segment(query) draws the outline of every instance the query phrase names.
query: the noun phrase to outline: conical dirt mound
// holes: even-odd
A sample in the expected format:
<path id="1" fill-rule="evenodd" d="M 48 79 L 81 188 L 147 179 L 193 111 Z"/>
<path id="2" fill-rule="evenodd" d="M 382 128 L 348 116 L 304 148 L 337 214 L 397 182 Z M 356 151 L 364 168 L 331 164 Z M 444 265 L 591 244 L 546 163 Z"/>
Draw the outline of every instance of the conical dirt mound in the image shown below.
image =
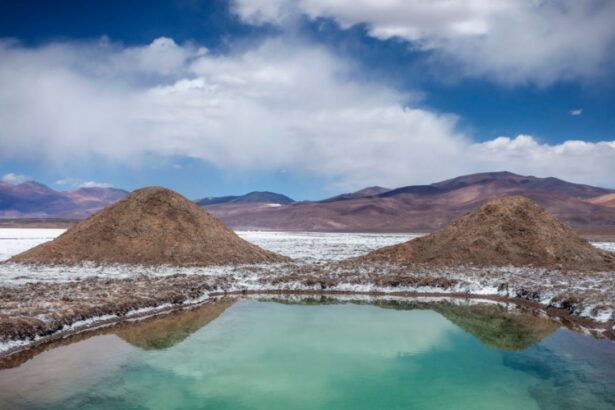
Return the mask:
<path id="1" fill-rule="evenodd" d="M 385 261 L 413 265 L 454 266 L 466 265 L 483 266 L 529 266 L 568 269 L 573 270 L 615 270 L 615 254 L 597 249 L 578 235 L 568 226 L 527 198 L 519 196 L 512 196 L 493 200 L 453 222 L 444 228 L 429 235 L 400 244 L 376 250 L 359 259 L 366 261 Z"/>
<path id="2" fill-rule="evenodd" d="M 273 262 L 285 261 L 287 258 L 265 250 L 242 239 L 218 220 L 181 195 L 167 189 L 156 187 L 150 187 L 134 191 L 126 198 L 79 223 L 51 242 L 45 243 L 11 258 L 11 262 L 43 264 L 63 264 L 72 265 L 87 261 L 103 264 L 119 263 L 123 264 L 195 266 Z"/>

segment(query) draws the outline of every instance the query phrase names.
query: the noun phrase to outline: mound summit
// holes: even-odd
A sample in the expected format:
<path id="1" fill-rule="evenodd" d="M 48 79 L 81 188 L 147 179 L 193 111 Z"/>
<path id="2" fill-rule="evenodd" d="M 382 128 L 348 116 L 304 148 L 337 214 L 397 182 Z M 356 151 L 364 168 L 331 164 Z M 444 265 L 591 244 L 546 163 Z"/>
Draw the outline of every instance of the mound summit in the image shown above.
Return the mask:
<path id="1" fill-rule="evenodd" d="M 119 264 L 199 266 L 287 261 L 287 258 L 265 250 L 242 239 L 218 220 L 184 197 L 168 189 L 157 187 L 149 187 L 135 191 L 125 198 L 72 227 L 53 241 L 45 243 L 11 258 L 9 262 L 43 264 L 59 264 L 72 265 L 87 261 L 103 264 Z"/>
<path id="2" fill-rule="evenodd" d="M 484 267 L 493 266 L 529 266 L 584 271 L 615 270 L 615 254 L 595 248 L 588 242 L 579 236 L 567 225 L 529 199 L 521 196 L 509 196 L 490 201 L 477 209 L 454 221 L 444 228 L 429 235 L 400 244 L 375 250 L 360 258 L 361 261 L 384 261 L 410 265 L 456 266 L 471 265 Z"/>

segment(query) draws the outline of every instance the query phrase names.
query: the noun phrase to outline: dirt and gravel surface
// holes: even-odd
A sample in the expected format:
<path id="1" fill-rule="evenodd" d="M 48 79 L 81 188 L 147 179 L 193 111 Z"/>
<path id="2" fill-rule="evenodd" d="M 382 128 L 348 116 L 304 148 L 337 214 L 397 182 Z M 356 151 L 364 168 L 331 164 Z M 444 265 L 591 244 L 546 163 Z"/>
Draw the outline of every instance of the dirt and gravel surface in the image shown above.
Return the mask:
<path id="1" fill-rule="evenodd" d="M 279 262 L 288 259 L 243 240 L 218 220 L 181 195 L 164 188 L 152 187 L 135 191 L 124 199 L 74 226 L 57 238 L 11 258 L 11 262 L 37 264 L 54 264 L 73 265 L 88 261 L 103 264 L 121 263 L 126 264 L 154 265 L 167 264 L 177 266 L 199 266 L 248 263 Z"/>
<path id="2" fill-rule="evenodd" d="M 0 287 L 0 346 L 4 352 L 59 334 L 159 311 L 184 307 L 219 295 L 261 292 L 308 292 L 313 293 L 409 295 L 422 294 L 469 297 L 477 296 L 512 301 L 524 301 L 557 311 L 571 321 L 579 321 L 583 327 L 593 329 L 596 335 L 614 338 L 615 316 L 615 283 L 612 272 L 587 274 L 532 268 L 515 268 L 413 269 L 397 264 L 358 264 L 352 267 L 346 263 L 335 263 L 327 265 L 303 265 L 285 263 L 237 266 L 209 274 L 173 274 L 162 276 L 139 274 L 139 269 L 131 266 L 133 277 L 118 279 L 93 277 L 69 282 L 37 282 L 16 286 Z"/>
<path id="3" fill-rule="evenodd" d="M 615 270 L 615 257 L 612 253 L 597 249 L 550 213 L 527 198 L 519 196 L 513 196 L 493 200 L 453 222 L 444 228 L 429 235 L 400 244 L 375 250 L 359 259 L 374 262 L 390 262 L 408 265 L 444 266 L 527 266 L 580 271 L 596 271 Z"/>
<path id="4" fill-rule="evenodd" d="M 615 269 L 611 263 L 615 254 L 594 248 L 557 220 L 524 198 L 513 198 L 488 204 L 438 233 L 347 260 L 302 257 L 293 261 L 245 242 L 217 221 L 181 197 L 163 190 L 138 191 L 134 196 L 79 224 L 53 241 L 39 246 L 14 258 L 0 269 L 0 276 L 15 279 L 0 283 L 0 355 L 65 334 L 105 324 L 199 303 L 224 294 L 264 292 L 307 292 L 312 293 L 410 295 L 421 294 L 495 298 L 540 306 L 592 330 L 596 335 L 615 338 Z M 26 261 L 40 263 L 33 265 L 16 263 Z M 60 280 L 36 280 L 47 276 Z M 291 249 L 284 239 L 282 248 Z M 82 260 L 98 262 L 79 264 Z M 195 257 L 201 266 L 194 266 Z M 54 265 L 39 265 L 43 261 Z"/>

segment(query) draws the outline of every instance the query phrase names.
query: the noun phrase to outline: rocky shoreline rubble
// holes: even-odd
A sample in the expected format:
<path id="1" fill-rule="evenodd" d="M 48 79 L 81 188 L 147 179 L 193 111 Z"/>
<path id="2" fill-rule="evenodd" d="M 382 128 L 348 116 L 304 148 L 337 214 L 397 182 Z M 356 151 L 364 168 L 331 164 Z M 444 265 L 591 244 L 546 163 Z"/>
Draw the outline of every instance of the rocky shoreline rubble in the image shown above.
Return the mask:
<path id="1" fill-rule="evenodd" d="M 535 306 L 595 336 L 615 339 L 615 254 L 593 247 L 566 226 L 527 199 L 515 197 L 492 201 L 438 232 L 400 244 L 375 250 L 364 256 L 327 263 L 310 263 L 294 261 L 244 241 L 223 225 L 176 194 L 158 188 L 137 191 L 126 199 L 74 227 L 56 239 L 14 257 L 0 269 L 3 277 L 12 272 L 13 281 L 0 284 L 0 356 L 68 334 L 202 303 L 221 295 L 265 293 L 287 294 L 291 293 L 408 296 L 424 295 L 463 298 L 481 298 Z M 165 251 L 167 244 L 166 232 L 177 242 L 174 253 Z M 116 228 L 110 229 L 117 220 L 124 222 Z M 47 275 L 55 279 L 43 280 Z"/>
<path id="2" fill-rule="evenodd" d="M 183 308 L 222 295 L 256 293 L 362 294 L 367 295 L 428 295 L 437 297 L 480 298 L 492 299 L 522 304 L 530 303 L 585 329 L 590 329 L 595 336 L 615 339 L 615 284 L 612 278 L 615 272 L 596 272 L 590 277 L 583 274 L 542 269 L 509 267 L 410 270 L 401 265 L 367 264 L 350 268 L 347 264 L 324 266 L 304 266 L 288 264 L 227 267 L 226 273 L 215 272 L 195 275 L 175 274 L 160 276 L 141 274 L 133 267 L 114 267 L 114 270 L 131 269 L 132 278 L 115 279 L 107 277 L 94 277 L 67 282 L 36 282 L 0 288 L 1 311 L 0 316 L 0 355 L 22 349 L 27 345 L 78 329 L 85 329 L 163 311 Z"/>

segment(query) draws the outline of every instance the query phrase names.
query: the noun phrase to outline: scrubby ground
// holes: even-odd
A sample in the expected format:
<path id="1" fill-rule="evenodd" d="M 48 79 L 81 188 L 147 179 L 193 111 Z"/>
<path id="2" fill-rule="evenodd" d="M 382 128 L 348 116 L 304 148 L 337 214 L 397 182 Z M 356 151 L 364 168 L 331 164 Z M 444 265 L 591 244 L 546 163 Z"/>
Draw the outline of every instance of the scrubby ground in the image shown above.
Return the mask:
<path id="1" fill-rule="evenodd" d="M 200 302 L 220 293 L 277 291 L 282 292 L 359 292 L 371 294 L 404 295 L 412 293 L 478 295 L 529 301 L 546 309 L 557 308 L 566 315 L 605 336 L 614 338 L 615 310 L 615 272 L 593 272 L 589 274 L 539 268 L 498 267 L 438 268 L 416 268 L 395 264 L 339 261 L 379 247 L 411 239 L 402 235 L 280 233 L 276 232 L 245 232 L 240 235 L 262 247 L 295 258 L 293 262 L 273 264 L 197 267 L 108 265 L 103 267 L 90 264 L 71 266 L 33 266 L 14 264 L 0 264 L 0 353 L 55 335 Z M 600 244 L 603 249 L 613 248 L 611 243 Z"/>

